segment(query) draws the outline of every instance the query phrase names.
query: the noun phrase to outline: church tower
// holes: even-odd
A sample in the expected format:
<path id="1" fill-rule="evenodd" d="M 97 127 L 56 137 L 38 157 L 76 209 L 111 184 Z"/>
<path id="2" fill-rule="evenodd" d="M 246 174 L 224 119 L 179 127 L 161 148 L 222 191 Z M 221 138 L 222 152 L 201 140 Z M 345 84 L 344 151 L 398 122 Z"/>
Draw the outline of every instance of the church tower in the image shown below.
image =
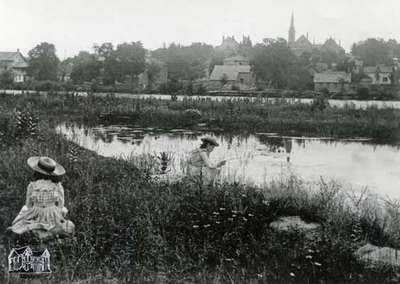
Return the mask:
<path id="1" fill-rule="evenodd" d="M 289 47 L 293 46 L 293 45 L 295 41 L 295 35 L 294 20 L 294 16 L 292 11 L 291 19 L 291 23 L 288 36 L 288 43 Z"/>

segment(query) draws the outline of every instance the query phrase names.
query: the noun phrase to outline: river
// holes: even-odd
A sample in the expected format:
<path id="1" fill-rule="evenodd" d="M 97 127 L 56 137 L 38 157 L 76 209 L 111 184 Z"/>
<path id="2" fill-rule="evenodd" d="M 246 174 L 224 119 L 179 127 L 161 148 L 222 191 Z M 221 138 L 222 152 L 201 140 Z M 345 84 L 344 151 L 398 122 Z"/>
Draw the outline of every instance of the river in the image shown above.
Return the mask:
<path id="1" fill-rule="evenodd" d="M 375 144 L 367 140 L 343 139 L 339 140 L 321 137 L 312 138 L 284 136 L 274 133 L 258 133 L 246 136 L 221 134 L 209 132 L 194 132 L 184 129 L 168 130 L 149 128 L 145 129 L 124 125 L 101 126 L 89 128 L 72 124 L 63 124 L 57 127 L 58 131 L 87 149 L 93 150 L 104 156 L 113 156 L 126 158 L 143 157 L 156 160 L 161 152 L 165 152 L 171 159 L 169 171 L 175 175 L 183 175 L 185 170 L 184 162 L 189 152 L 199 146 L 201 137 L 208 135 L 215 137 L 220 145 L 211 154 L 211 159 L 215 161 L 226 159 L 228 162 L 221 172 L 220 180 L 261 186 L 274 180 L 278 181 L 293 175 L 297 176 L 306 181 L 318 182 L 322 179 L 326 181 L 334 180 L 348 188 L 359 190 L 367 188 L 385 197 L 392 198 L 400 198 L 400 147 L 395 145 L 387 145 Z"/>

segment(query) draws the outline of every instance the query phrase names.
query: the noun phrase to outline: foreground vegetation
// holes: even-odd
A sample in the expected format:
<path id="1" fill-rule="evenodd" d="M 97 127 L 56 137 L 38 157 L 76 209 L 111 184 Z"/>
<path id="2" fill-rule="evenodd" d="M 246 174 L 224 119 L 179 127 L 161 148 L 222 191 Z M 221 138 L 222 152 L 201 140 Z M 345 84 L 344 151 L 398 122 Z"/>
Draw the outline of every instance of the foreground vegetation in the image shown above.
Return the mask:
<path id="1" fill-rule="evenodd" d="M 338 184 L 321 182 L 319 190 L 313 195 L 302 182 L 294 178 L 287 182 L 276 182 L 263 189 L 248 188 L 237 185 L 225 184 L 210 188 L 184 182 L 170 184 L 152 179 L 146 172 L 127 161 L 100 157 L 66 141 L 43 124 L 37 134 L 29 138 L 16 138 L 16 143 L 12 145 L 3 144 L 0 153 L 1 196 L 0 200 L 1 216 L 0 231 L 4 232 L 25 201 L 25 189 L 32 175 L 25 162 L 29 156 L 39 154 L 53 157 L 67 168 L 67 174 L 64 181 L 66 204 L 70 211 L 69 218 L 75 222 L 77 229 L 75 240 L 63 242 L 52 255 L 52 264 L 55 268 L 51 281 L 71 281 L 90 278 L 95 283 L 112 276 L 120 281 L 160 282 L 245 283 L 360 283 L 385 283 L 397 276 L 391 269 L 364 269 L 351 253 L 368 240 L 376 244 L 396 245 L 396 239 L 385 232 L 370 200 L 365 197 L 347 207 L 343 201 L 344 193 Z M 274 220 L 285 215 L 298 215 L 306 220 L 320 222 L 323 228 L 321 234 L 313 239 L 306 238 L 299 232 L 283 234 L 272 231 L 267 225 Z M 3 270 L 0 282 L 5 282 L 8 276 Z"/>

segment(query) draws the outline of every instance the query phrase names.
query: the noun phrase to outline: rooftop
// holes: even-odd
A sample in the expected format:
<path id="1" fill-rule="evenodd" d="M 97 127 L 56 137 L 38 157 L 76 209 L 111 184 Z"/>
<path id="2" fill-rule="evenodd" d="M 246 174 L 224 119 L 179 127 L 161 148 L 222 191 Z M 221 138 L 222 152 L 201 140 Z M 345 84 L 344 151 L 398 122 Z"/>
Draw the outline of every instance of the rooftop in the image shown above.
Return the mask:
<path id="1" fill-rule="evenodd" d="M 376 72 L 385 73 L 391 73 L 393 72 L 393 68 L 391 66 L 383 65 L 379 65 L 375 66 L 368 66 L 364 67 L 364 73 L 378 73 Z"/>
<path id="2" fill-rule="evenodd" d="M 339 83 L 342 81 L 346 83 L 350 83 L 351 81 L 351 74 L 344 72 L 324 72 L 322 73 L 316 73 L 314 76 L 314 83 Z"/>
<path id="3" fill-rule="evenodd" d="M 26 60 L 19 51 L 15 52 L 0 52 L 0 63 L 6 64 L 12 66 L 10 67 L 19 68 L 24 68 L 28 67 L 28 64 Z"/>
<path id="4" fill-rule="evenodd" d="M 239 74 L 240 73 L 247 73 L 251 72 L 251 68 L 250 65 L 216 65 L 213 70 L 210 76 L 210 80 L 218 81 L 222 79 L 224 75 L 225 74 L 228 81 L 236 81 Z"/>

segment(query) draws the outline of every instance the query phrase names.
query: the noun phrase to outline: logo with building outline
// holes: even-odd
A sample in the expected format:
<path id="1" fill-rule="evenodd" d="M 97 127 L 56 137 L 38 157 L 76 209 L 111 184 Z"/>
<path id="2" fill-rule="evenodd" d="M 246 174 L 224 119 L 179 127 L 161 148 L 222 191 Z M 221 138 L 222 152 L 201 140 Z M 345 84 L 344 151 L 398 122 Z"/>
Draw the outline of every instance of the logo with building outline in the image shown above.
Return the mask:
<path id="1" fill-rule="evenodd" d="M 29 246 L 18 248 L 13 248 L 10 253 L 8 257 L 8 269 L 9 273 L 30 274 L 44 274 L 51 273 L 50 262 L 50 255 L 49 250 L 45 249 L 41 251 L 32 251 Z"/>

